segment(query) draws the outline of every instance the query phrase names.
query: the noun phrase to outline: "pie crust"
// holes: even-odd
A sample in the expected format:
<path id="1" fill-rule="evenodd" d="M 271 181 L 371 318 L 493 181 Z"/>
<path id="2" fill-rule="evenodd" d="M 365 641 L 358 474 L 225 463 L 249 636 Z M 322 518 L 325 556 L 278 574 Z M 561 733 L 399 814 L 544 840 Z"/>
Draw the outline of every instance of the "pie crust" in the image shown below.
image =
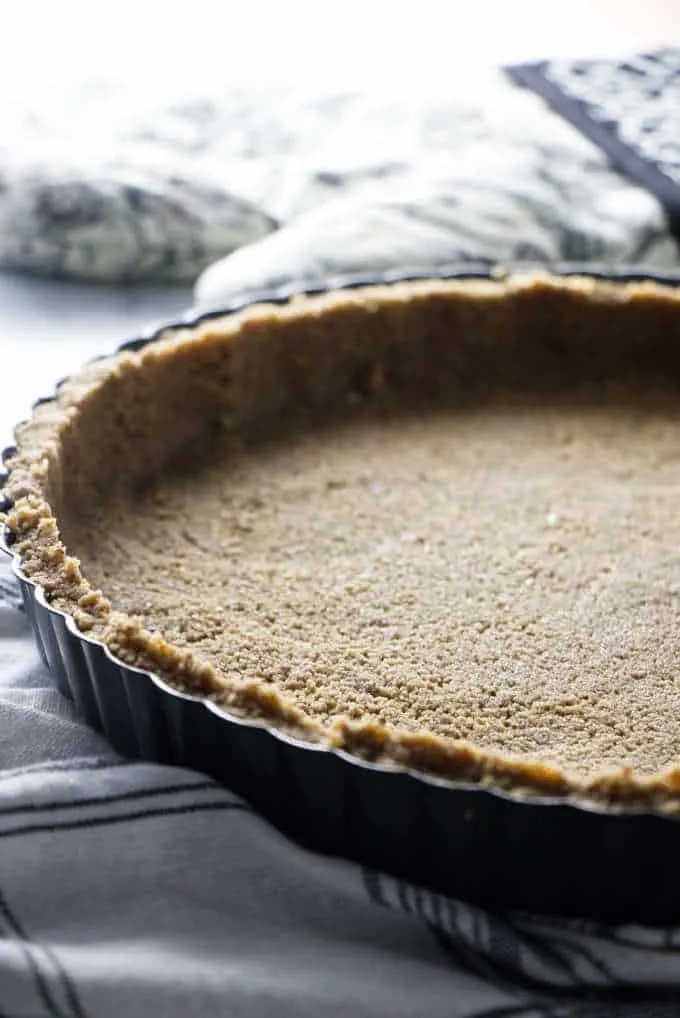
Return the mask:
<path id="1" fill-rule="evenodd" d="M 680 720 L 676 709 L 680 678 L 680 299 L 673 287 L 527 274 L 504 280 L 416 281 L 293 299 L 283 306 L 261 305 L 165 333 L 150 345 L 95 362 L 70 379 L 19 428 L 5 493 L 10 505 L 5 517 L 24 576 L 42 588 L 47 601 L 124 663 L 158 674 L 173 686 L 213 701 L 230 714 L 258 719 L 310 744 L 327 745 L 365 759 L 502 790 L 677 812 L 680 807 Z"/>

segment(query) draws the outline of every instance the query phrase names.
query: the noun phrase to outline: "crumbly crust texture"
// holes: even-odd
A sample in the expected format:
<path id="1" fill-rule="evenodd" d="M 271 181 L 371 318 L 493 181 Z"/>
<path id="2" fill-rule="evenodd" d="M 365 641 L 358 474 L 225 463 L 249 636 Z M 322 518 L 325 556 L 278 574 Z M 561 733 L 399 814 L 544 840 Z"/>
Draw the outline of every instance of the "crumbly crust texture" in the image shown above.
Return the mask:
<path id="1" fill-rule="evenodd" d="M 168 334 L 139 352 L 120 354 L 85 368 L 19 428 L 6 491 L 13 504 L 6 517 L 23 574 L 42 588 L 49 602 L 126 663 L 157 673 L 172 685 L 304 739 L 385 763 L 513 791 L 680 812 L 680 722 L 675 709 L 680 682 L 680 486 L 680 299 L 673 288 L 530 275 L 503 281 L 426 281 L 297 299 L 282 307 L 263 306 Z"/>

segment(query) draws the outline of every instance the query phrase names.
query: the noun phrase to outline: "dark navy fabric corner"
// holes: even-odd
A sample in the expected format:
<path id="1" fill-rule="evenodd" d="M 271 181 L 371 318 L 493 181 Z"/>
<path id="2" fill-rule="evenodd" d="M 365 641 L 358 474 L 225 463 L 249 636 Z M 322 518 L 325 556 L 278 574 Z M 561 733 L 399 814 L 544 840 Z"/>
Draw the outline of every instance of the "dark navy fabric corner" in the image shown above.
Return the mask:
<path id="1" fill-rule="evenodd" d="M 624 60 L 557 60 L 507 67 L 505 72 L 515 83 L 531 90 L 544 99 L 554 111 L 563 117 L 607 154 L 613 166 L 629 179 L 652 193 L 664 207 L 674 235 L 680 239 L 680 48 L 670 47 Z"/>

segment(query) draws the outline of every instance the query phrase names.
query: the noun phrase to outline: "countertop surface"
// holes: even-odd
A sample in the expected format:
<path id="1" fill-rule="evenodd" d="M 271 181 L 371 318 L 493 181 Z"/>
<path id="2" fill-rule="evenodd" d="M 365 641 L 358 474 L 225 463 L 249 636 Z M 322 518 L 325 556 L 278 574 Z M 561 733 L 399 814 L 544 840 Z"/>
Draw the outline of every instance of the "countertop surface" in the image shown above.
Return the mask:
<path id="1" fill-rule="evenodd" d="M 13 426 L 26 417 L 34 401 L 51 393 L 56 383 L 91 358 L 111 351 L 127 339 L 132 338 L 151 325 L 175 318 L 191 305 L 190 288 L 172 288 L 83 286 L 56 280 L 45 280 L 0 272 L 0 442 L 3 447 L 9 443 Z"/>

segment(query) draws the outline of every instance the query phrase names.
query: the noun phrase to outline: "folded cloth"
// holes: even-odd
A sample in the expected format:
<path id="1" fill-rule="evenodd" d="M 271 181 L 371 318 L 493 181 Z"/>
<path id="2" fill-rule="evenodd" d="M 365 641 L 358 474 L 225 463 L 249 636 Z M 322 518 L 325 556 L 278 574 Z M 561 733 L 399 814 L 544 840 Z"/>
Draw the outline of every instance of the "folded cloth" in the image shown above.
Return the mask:
<path id="1" fill-rule="evenodd" d="M 505 264 L 570 261 L 667 268 L 677 266 L 680 229 L 680 143 L 677 112 L 680 102 L 680 49 L 669 49 L 624 60 L 557 61 L 513 68 L 475 95 L 475 132 L 463 132 L 458 144 L 429 132 L 428 107 L 421 109 L 422 142 L 407 163 L 398 162 L 378 180 L 361 183 L 337 173 L 338 197 L 288 221 L 282 229 L 221 259 L 203 273 L 196 286 L 196 304 L 210 308 L 258 287 L 288 286 L 299 278 L 321 283 L 336 275 L 368 274 L 390 268 L 435 271 L 454 262 L 481 261 Z"/>
<path id="2" fill-rule="evenodd" d="M 85 727 L 68 701 L 57 693 L 35 650 L 7 559 L 0 560 L 0 1014 L 5 1018 L 175 1018 L 228 1015 L 232 1018 L 305 1018 L 400 1018 L 603 1018 L 612 1014 L 641 1018 L 676 1017 L 680 988 L 680 928 L 659 930 L 488 913 L 339 859 L 314 855 L 288 840 L 227 789 L 195 772 L 117 758 L 101 736 Z"/>
<path id="3" fill-rule="evenodd" d="M 448 94 L 411 89 L 361 93 L 260 89 L 231 90 L 222 95 L 190 94 L 164 104 L 112 84 L 52 98 L 37 111 L 9 103 L 0 113 L 0 266 L 83 279 L 192 281 L 210 264 L 226 256 L 200 280 L 197 293 L 201 305 L 217 304 L 238 292 L 303 278 L 318 279 L 390 267 L 432 269 L 456 260 L 519 261 L 588 260 L 670 267 L 679 259 L 668 216 L 677 188 L 670 152 L 677 143 L 676 107 L 680 98 L 680 49 L 670 49 L 625 61 L 552 62 L 523 71 L 452 75 Z M 600 98 L 608 119 L 597 121 Z M 588 102 L 577 96 L 586 81 Z"/>

